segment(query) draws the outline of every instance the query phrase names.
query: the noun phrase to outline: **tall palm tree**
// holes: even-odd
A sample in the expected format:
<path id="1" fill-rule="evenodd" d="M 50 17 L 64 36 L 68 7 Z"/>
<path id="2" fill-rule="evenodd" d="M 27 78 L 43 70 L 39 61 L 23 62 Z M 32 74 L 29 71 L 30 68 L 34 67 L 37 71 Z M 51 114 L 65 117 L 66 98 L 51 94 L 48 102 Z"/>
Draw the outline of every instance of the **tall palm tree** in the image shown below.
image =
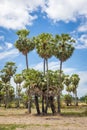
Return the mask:
<path id="1" fill-rule="evenodd" d="M 73 53 L 74 49 L 73 45 L 69 43 L 74 43 L 75 42 L 74 38 L 73 40 L 69 34 L 62 34 L 60 35 L 56 35 L 55 37 L 54 52 L 54 56 L 59 59 L 60 63 L 60 87 L 61 85 L 61 77 L 62 67 L 62 63 L 66 61 L 66 60 L 70 58 Z M 60 113 L 61 112 L 60 107 L 60 91 L 62 90 L 58 90 L 58 113 Z"/>
<path id="2" fill-rule="evenodd" d="M 28 53 L 34 49 L 34 43 L 31 38 L 30 40 L 27 36 L 28 36 L 30 32 L 28 30 L 24 29 L 22 30 L 17 31 L 17 35 L 19 36 L 18 40 L 14 43 L 16 44 L 14 44 L 17 49 L 21 52 L 22 52 L 22 53 L 26 58 L 26 66 L 28 70 Z"/>
<path id="3" fill-rule="evenodd" d="M 36 44 L 36 50 L 40 57 L 42 57 L 44 60 L 44 76 L 45 74 L 45 64 L 46 62 L 46 66 L 47 78 L 47 93 L 50 93 L 49 92 L 49 84 L 48 69 L 48 59 L 52 56 L 53 52 L 52 54 L 53 51 L 52 46 L 53 46 L 53 42 L 54 40 L 52 35 L 48 33 L 43 33 L 39 35 L 35 38 L 35 44 L 36 42 L 35 46 Z M 48 94 L 47 95 L 47 103 L 45 112 L 47 113 L 48 103 Z"/>
<path id="4" fill-rule="evenodd" d="M 16 84 L 16 95 L 18 98 L 18 107 L 20 107 L 20 95 L 21 91 L 22 87 L 21 89 L 21 83 L 23 82 L 23 78 L 22 74 L 16 74 L 14 77 L 14 81 Z"/>
<path id="5" fill-rule="evenodd" d="M 77 89 L 80 79 L 78 74 L 72 74 L 71 77 L 71 85 L 72 85 L 71 89 L 72 91 L 75 95 L 75 105 L 77 106 L 78 105 L 77 96 Z"/>

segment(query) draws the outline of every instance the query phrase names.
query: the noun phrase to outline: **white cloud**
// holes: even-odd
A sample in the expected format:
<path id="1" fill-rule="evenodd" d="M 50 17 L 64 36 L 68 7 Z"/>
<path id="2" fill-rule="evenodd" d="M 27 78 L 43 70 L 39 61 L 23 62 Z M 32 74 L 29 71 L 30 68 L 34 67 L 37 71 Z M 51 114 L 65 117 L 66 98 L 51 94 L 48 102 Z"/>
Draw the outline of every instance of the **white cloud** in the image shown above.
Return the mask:
<path id="1" fill-rule="evenodd" d="M 76 72 L 76 69 L 74 68 L 65 68 L 64 66 L 63 70 L 65 74 L 70 74 L 70 75 Z"/>
<path id="2" fill-rule="evenodd" d="M 51 70 L 58 70 L 60 67 L 59 62 L 49 62 L 48 65 L 48 69 Z M 77 71 L 76 70 L 75 68 L 66 68 L 64 65 L 63 68 L 64 73 L 69 74 L 71 74 Z M 43 71 L 43 62 L 41 62 L 36 65 L 34 65 L 31 67 L 37 70 Z"/>
<path id="3" fill-rule="evenodd" d="M 18 29 L 25 28 L 27 24 L 28 25 L 32 25 L 33 22 L 38 16 L 34 14 L 39 10 L 43 13 L 44 12 L 46 13 L 47 17 L 53 20 L 54 22 L 59 21 L 61 20 L 66 22 L 71 21 L 76 21 L 77 18 L 83 16 L 86 18 L 87 18 L 87 0 L 75 0 L 77 1 L 69 0 L 37 0 L 19 0 L 1 0 L 0 3 L 0 26 L 5 27 L 3 28 L 14 29 Z M 80 30 L 82 30 L 81 28 Z"/>
<path id="4" fill-rule="evenodd" d="M 41 62 L 36 65 L 31 66 L 31 68 L 35 68 L 33 69 L 41 71 L 43 70 L 43 62 Z"/>
<path id="5" fill-rule="evenodd" d="M 11 43 L 5 42 L 5 44 L 7 48 L 7 49 L 11 49 L 13 46 L 13 44 Z"/>
<path id="6" fill-rule="evenodd" d="M 0 40 L 3 41 L 4 41 L 4 36 L 0 36 Z"/>
<path id="7" fill-rule="evenodd" d="M 10 49 L 12 50 L 7 51 L 9 50 L 1 52 L 0 53 L 0 60 L 2 60 L 8 58 L 12 58 L 18 56 L 19 53 L 17 49 Z"/>
<path id="8" fill-rule="evenodd" d="M 85 95 L 86 93 L 87 95 L 87 71 L 80 71 L 82 72 L 78 72 L 78 73 L 80 77 L 80 81 L 78 87 L 78 96 L 80 97 Z"/>
<path id="9" fill-rule="evenodd" d="M 82 34 L 77 40 L 76 48 L 78 49 L 82 49 L 87 48 L 87 34 Z"/>
<path id="10" fill-rule="evenodd" d="M 0 45 L 0 50 L 4 50 L 3 49 Z"/>
<path id="11" fill-rule="evenodd" d="M 79 31 L 77 32 L 87 32 L 87 23 L 82 24 L 81 26 L 79 26 L 77 30 Z"/>
<path id="12" fill-rule="evenodd" d="M 71 0 L 48 0 L 44 11 L 46 12 L 48 17 L 54 21 L 54 22 L 59 21 L 61 20 L 66 22 L 71 21 L 76 21 L 77 18 L 83 16 L 83 14 L 86 18 L 87 16 L 87 0 L 75 0 L 77 1 Z"/>
<path id="13" fill-rule="evenodd" d="M 36 9 L 37 11 L 37 7 L 42 6 L 43 6 L 43 2 L 45 1 L 41 0 L 37 0 L 39 1 L 34 0 L 30 1 L 30 0 L 25 1 L 23 0 L 1 0 L 0 3 L 0 26 L 10 29 L 16 29 L 25 28 L 26 25 L 31 25 L 34 19 L 38 18 L 37 17 L 36 15 L 31 15 L 31 13 L 35 11 Z"/>
<path id="14" fill-rule="evenodd" d="M 56 70 L 60 67 L 59 66 L 58 62 L 49 62 L 48 67 L 48 69 L 52 70 Z M 43 62 L 41 62 L 36 65 L 34 65 L 31 67 L 37 70 L 43 71 Z"/>

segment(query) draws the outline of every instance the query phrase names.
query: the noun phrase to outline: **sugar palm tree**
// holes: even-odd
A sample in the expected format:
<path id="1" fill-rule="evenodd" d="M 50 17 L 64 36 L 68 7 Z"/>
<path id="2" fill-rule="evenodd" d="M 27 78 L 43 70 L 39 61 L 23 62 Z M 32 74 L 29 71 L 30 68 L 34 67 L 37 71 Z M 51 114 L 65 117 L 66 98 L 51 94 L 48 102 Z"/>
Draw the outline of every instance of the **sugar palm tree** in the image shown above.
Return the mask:
<path id="1" fill-rule="evenodd" d="M 40 82 L 40 78 L 41 74 L 40 72 L 33 69 L 29 69 L 27 70 L 23 70 L 24 83 L 23 87 L 24 86 L 25 89 L 26 87 L 28 98 L 28 110 L 30 114 L 31 112 L 31 102 L 32 94 L 35 98 L 35 104 L 37 112 L 37 114 L 40 114 L 40 111 L 38 99 L 38 94 L 39 96 L 42 94 L 39 94 L 40 90 L 40 84 L 39 86 Z"/>
<path id="2" fill-rule="evenodd" d="M 40 57 L 42 57 L 44 60 L 44 76 L 45 74 L 45 64 L 46 62 L 46 66 L 47 78 L 47 93 L 49 93 L 49 84 L 48 69 L 48 59 L 52 56 L 53 52 L 52 54 L 53 50 L 52 48 L 53 44 L 53 40 L 54 40 L 52 35 L 48 33 L 43 33 L 41 34 L 35 38 L 35 44 L 36 42 L 35 46 L 36 44 L 36 50 Z M 47 113 L 48 103 L 48 95 L 47 97 L 47 103 L 45 112 Z"/>
<path id="3" fill-rule="evenodd" d="M 3 99 L 4 94 L 2 90 L 3 88 L 3 83 L 1 79 L 0 81 L 0 105 L 1 107 L 1 102 Z"/>
<path id="4" fill-rule="evenodd" d="M 60 63 L 60 87 L 61 85 L 61 77 L 62 67 L 62 63 L 66 61 L 66 60 L 70 58 L 73 53 L 74 49 L 73 45 L 69 43 L 74 43 L 75 42 L 74 38 L 73 40 L 69 34 L 62 34 L 60 35 L 56 35 L 55 38 L 54 52 L 54 56 L 59 59 Z M 58 92 L 58 113 L 60 113 L 61 112 L 60 107 L 60 92 Z M 61 91 L 60 89 L 59 91 Z"/>
<path id="5" fill-rule="evenodd" d="M 71 91 L 71 85 L 70 87 L 71 82 L 70 77 L 69 75 L 66 75 L 64 79 L 64 83 L 66 86 L 66 90 L 68 93 L 69 95 Z"/>
<path id="6" fill-rule="evenodd" d="M 16 95 L 18 98 L 18 107 L 20 107 L 20 95 L 22 87 L 21 86 L 22 81 L 23 83 L 23 78 L 22 74 L 16 74 L 14 77 L 14 81 L 16 84 Z"/>
<path id="7" fill-rule="evenodd" d="M 1 70 L 0 77 L 4 85 L 4 89 L 6 94 L 5 97 L 6 95 L 6 102 L 5 106 L 7 107 L 9 100 L 9 93 L 10 83 L 11 77 L 15 74 L 16 70 L 17 67 L 16 67 L 14 62 L 7 62 L 3 69 Z"/>
<path id="8" fill-rule="evenodd" d="M 16 44 L 14 44 L 17 49 L 21 52 L 22 52 L 22 53 L 26 58 L 26 66 L 28 70 L 28 53 L 34 49 L 34 43 L 31 38 L 30 40 L 27 36 L 28 36 L 30 32 L 28 30 L 24 29 L 22 30 L 17 31 L 17 35 L 19 36 L 18 40 L 14 43 Z"/>
<path id="9" fill-rule="evenodd" d="M 78 74 L 75 74 L 71 75 L 71 85 L 72 85 L 71 89 L 72 91 L 75 95 L 75 105 L 77 106 L 78 105 L 77 96 L 77 89 L 80 79 Z"/>

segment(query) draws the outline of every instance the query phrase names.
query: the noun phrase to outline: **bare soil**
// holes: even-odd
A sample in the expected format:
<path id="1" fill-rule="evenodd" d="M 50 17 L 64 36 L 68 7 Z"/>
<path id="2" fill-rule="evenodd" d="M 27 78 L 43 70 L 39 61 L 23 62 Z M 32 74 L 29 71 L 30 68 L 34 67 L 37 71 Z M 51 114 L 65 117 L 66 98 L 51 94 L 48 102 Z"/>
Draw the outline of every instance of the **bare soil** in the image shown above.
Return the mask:
<path id="1" fill-rule="evenodd" d="M 54 116 L 50 115 L 46 116 L 38 116 L 34 114 L 29 114 L 25 111 L 27 110 L 18 110 L 20 109 L 16 110 L 14 109 L 4 110 L 0 109 L 0 124 L 19 124 L 26 125 L 26 128 L 18 128 L 15 130 L 87 130 L 87 117 L 80 117 L 62 116 L 58 115 Z"/>

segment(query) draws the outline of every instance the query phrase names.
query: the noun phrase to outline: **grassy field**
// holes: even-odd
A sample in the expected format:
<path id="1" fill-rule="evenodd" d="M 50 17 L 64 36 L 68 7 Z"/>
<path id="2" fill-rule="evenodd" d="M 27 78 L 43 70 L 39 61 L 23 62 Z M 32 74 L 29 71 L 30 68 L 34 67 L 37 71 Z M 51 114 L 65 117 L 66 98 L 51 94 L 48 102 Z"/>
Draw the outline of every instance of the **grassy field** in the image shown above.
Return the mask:
<path id="1" fill-rule="evenodd" d="M 48 115 L 44 116 L 40 115 L 41 116 L 37 116 L 36 113 L 35 109 L 32 109 L 32 114 L 28 114 L 27 109 L 10 109 L 12 108 L 8 109 L 0 108 L 0 130 L 86 130 L 87 128 L 87 106 L 83 106 L 81 105 L 77 107 L 74 106 L 64 107 L 61 109 L 61 115 L 55 115 L 53 116 L 50 111 L 50 108 L 49 111 Z"/>

